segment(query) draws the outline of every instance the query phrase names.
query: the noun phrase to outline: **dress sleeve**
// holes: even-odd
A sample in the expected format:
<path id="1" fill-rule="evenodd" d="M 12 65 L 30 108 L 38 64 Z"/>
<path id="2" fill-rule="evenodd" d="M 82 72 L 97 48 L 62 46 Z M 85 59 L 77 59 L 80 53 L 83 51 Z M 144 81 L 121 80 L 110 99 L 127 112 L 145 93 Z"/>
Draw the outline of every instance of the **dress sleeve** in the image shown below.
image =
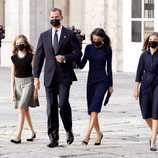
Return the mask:
<path id="1" fill-rule="evenodd" d="M 139 84 L 142 80 L 142 78 L 144 71 L 144 66 L 143 53 L 142 53 L 140 57 L 137 69 L 135 82 L 139 82 Z"/>
<path id="2" fill-rule="evenodd" d="M 87 62 L 87 58 L 88 60 L 87 55 L 88 51 L 88 47 L 86 46 L 84 55 L 82 59 L 80 61 L 78 65 L 80 68 L 81 69 L 83 69 Z"/>
<path id="3" fill-rule="evenodd" d="M 109 83 L 109 86 L 112 87 L 113 85 L 113 80 L 112 67 L 112 51 L 111 46 L 108 50 L 108 54 L 107 63 L 107 71 Z"/>

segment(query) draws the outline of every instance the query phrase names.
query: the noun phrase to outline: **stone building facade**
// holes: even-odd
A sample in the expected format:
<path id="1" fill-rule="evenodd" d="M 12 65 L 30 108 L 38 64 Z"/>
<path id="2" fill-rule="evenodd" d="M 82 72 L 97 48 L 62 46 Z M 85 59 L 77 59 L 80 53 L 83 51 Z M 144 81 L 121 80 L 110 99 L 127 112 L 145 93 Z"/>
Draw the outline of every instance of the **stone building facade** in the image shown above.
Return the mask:
<path id="1" fill-rule="evenodd" d="M 86 39 L 84 42 L 84 46 L 89 43 L 90 43 L 89 37 L 94 28 L 99 27 L 103 27 L 111 39 L 111 41 L 113 52 L 113 71 L 126 71 L 128 72 L 136 70 L 137 63 L 141 52 L 141 47 L 145 36 L 149 33 L 155 31 L 158 26 L 158 20 L 156 20 L 158 17 L 157 11 L 158 5 L 158 1 L 154 0 L 87 0 L 0 0 L 0 24 L 2 24 L 5 26 L 6 38 L 2 42 L 1 55 L 0 53 L 1 62 L 1 66 L 9 66 L 11 53 L 12 43 L 15 37 L 19 34 L 25 34 L 28 38 L 32 45 L 36 46 L 40 33 L 45 30 L 51 27 L 49 23 L 48 18 L 50 8 L 54 7 L 58 7 L 62 9 L 64 17 L 63 22 L 62 22 L 64 26 L 69 27 L 73 25 L 77 28 L 81 30 L 86 35 Z"/>

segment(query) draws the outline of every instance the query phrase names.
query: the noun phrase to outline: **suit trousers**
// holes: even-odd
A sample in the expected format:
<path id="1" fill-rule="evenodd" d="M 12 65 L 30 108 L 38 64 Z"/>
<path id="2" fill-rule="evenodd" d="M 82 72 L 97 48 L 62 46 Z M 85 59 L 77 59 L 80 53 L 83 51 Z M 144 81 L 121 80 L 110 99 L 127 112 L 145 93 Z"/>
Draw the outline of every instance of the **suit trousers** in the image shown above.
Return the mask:
<path id="1" fill-rule="evenodd" d="M 70 85 L 60 84 L 54 84 L 50 86 L 52 87 L 46 87 L 45 90 L 46 90 L 47 106 L 48 128 L 48 135 L 51 141 L 57 141 L 59 138 L 59 121 L 58 112 L 59 114 L 58 107 L 60 110 L 60 116 L 62 120 L 65 129 L 68 133 L 71 129 L 72 131 L 72 114 L 70 105 L 69 101 L 69 97 Z"/>

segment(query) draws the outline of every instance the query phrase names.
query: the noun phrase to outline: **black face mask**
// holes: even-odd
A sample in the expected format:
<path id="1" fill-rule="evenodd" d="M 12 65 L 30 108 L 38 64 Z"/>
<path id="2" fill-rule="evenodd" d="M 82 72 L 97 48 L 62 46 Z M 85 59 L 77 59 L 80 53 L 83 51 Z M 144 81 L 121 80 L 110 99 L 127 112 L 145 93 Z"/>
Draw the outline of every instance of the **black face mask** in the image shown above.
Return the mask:
<path id="1" fill-rule="evenodd" d="M 93 41 L 93 44 L 97 47 L 101 46 L 103 43 L 102 41 L 97 42 Z"/>
<path id="2" fill-rule="evenodd" d="M 154 48 L 156 48 L 158 46 L 158 42 L 156 41 L 149 41 L 149 47 Z"/>
<path id="3" fill-rule="evenodd" d="M 16 47 L 19 51 L 23 51 L 25 47 L 25 45 L 23 44 L 18 44 L 20 45 L 16 45 Z"/>
<path id="4" fill-rule="evenodd" d="M 60 25 L 60 19 L 53 19 L 51 20 L 50 21 L 50 22 L 52 26 L 57 27 Z"/>

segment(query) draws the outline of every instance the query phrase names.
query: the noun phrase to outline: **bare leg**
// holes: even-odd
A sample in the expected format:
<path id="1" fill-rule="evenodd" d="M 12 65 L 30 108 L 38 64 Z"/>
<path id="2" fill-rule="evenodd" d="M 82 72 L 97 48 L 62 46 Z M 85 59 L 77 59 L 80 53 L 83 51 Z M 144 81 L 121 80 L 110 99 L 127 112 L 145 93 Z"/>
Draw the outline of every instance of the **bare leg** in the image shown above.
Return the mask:
<path id="1" fill-rule="evenodd" d="M 98 118 L 98 113 L 94 112 L 91 112 L 90 117 L 89 126 L 84 140 L 88 142 L 89 139 L 93 128 L 96 122 L 97 116 Z"/>
<path id="2" fill-rule="evenodd" d="M 94 125 L 94 129 L 95 128 L 97 134 L 97 138 L 96 142 L 99 142 L 102 135 L 101 131 L 100 130 L 99 121 L 97 116 L 96 121 Z"/>
<path id="3" fill-rule="evenodd" d="M 21 136 L 22 132 L 25 119 L 25 109 L 19 109 L 19 117 L 18 128 L 17 133 L 16 140 L 20 140 L 21 138 Z"/>
<path id="4" fill-rule="evenodd" d="M 152 130 L 152 119 L 151 118 L 149 119 L 145 119 L 146 122 L 150 129 Z"/>
<path id="5" fill-rule="evenodd" d="M 147 119 L 145 120 L 147 124 L 150 128 L 152 131 L 152 119 L 150 118 L 151 119 Z M 158 135 L 158 130 L 157 133 Z"/>
<path id="6" fill-rule="evenodd" d="M 158 129 L 158 120 L 152 120 L 152 133 L 151 140 L 151 144 L 156 144 L 156 140 Z"/>
<path id="7" fill-rule="evenodd" d="M 26 117 L 26 122 L 28 127 L 31 132 L 32 136 L 36 133 L 34 132 L 32 124 L 30 115 L 29 110 L 30 109 L 25 109 Z"/>

